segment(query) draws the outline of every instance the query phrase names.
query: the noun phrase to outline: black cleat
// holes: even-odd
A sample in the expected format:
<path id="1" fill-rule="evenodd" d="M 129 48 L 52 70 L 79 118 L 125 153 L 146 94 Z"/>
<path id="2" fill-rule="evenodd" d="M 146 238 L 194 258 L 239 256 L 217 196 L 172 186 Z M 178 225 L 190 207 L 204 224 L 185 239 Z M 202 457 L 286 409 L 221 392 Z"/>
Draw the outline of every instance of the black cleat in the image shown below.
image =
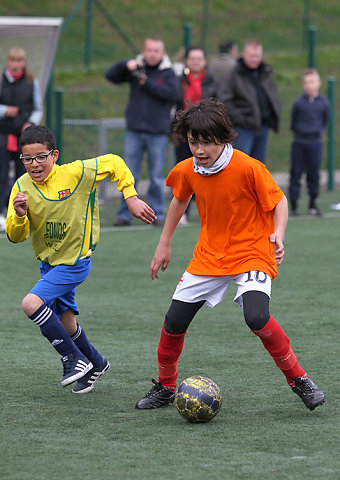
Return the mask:
<path id="1" fill-rule="evenodd" d="M 314 384 L 312 380 L 307 377 L 298 377 L 294 379 L 295 384 L 292 389 L 302 400 L 308 409 L 313 410 L 318 406 L 324 403 L 325 399 L 324 393 L 318 388 L 316 384 Z"/>
<path id="2" fill-rule="evenodd" d="M 101 367 L 94 367 L 85 375 L 76 382 L 71 392 L 78 394 L 89 393 L 94 387 L 98 379 L 102 376 L 108 371 L 110 367 L 110 363 L 103 356 L 103 362 Z"/>
<path id="3" fill-rule="evenodd" d="M 138 409 L 154 409 L 169 405 L 171 403 L 173 403 L 175 396 L 175 391 L 165 388 L 161 382 L 157 382 L 152 378 L 154 385 L 145 396 L 144 396 L 136 403 L 135 408 Z"/>

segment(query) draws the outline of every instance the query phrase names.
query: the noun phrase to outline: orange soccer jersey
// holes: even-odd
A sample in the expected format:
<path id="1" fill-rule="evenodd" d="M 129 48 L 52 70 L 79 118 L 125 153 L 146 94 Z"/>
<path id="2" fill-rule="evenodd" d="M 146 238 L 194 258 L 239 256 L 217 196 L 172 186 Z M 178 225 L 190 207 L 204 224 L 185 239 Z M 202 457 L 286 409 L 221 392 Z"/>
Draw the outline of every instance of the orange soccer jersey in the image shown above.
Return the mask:
<path id="1" fill-rule="evenodd" d="M 196 203 L 201 222 L 201 231 L 191 260 L 186 270 L 192 274 L 214 276 L 234 275 L 253 270 L 263 271 L 271 276 L 272 280 L 277 274 L 277 270 L 274 250 L 269 238 L 274 231 L 273 209 L 283 197 L 283 193 L 274 181 L 270 173 L 262 163 L 235 149 L 230 162 L 220 173 L 207 176 L 194 172 L 192 157 L 177 164 L 168 175 L 166 182 L 168 186 L 172 187 L 174 196 L 180 200 L 184 200 L 195 194 Z"/>

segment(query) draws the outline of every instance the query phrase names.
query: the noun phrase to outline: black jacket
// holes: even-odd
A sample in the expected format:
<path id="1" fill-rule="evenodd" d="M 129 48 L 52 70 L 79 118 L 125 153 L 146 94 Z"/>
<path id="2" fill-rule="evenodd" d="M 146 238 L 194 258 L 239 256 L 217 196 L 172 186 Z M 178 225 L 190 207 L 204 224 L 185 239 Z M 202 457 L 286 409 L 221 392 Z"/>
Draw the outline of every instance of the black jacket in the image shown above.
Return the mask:
<path id="1" fill-rule="evenodd" d="M 0 120 L 0 134 L 11 134 L 18 136 L 20 135 L 22 127 L 27 121 L 33 109 L 33 81 L 26 78 L 25 74 L 17 80 L 10 82 L 5 73 L 2 76 L 0 96 L 0 104 L 15 106 L 19 107 L 19 111 L 17 116 L 12 118 L 8 117 L 2 118 Z"/>
<path id="2" fill-rule="evenodd" d="M 280 107 L 280 102 L 277 88 L 273 78 L 273 69 L 263 61 L 255 71 L 246 67 L 242 58 L 237 61 L 236 66 L 222 86 L 219 92 L 219 97 L 226 105 L 232 122 L 234 127 L 247 128 L 256 130 L 260 129 L 262 125 L 267 125 L 275 131 L 279 131 Z M 261 106 L 261 101 L 265 107 L 266 113 Z M 266 119 L 262 118 L 265 113 Z"/>
<path id="3" fill-rule="evenodd" d="M 291 113 L 291 129 L 294 133 L 294 140 L 301 143 L 310 143 L 323 141 L 322 140 L 323 135 L 329 119 L 329 114 L 330 108 L 329 101 L 321 95 L 320 95 L 315 98 L 310 98 L 305 94 L 294 101 Z"/>
<path id="4" fill-rule="evenodd" d="M 115 64 L 108 69 L 105 75 L 108 80 L 117 84 L 126 82 L 130 83 L 130 94 L 126 112 L 127 128 L 130 130 L 152 134 L 170 133 L 170 111 L 177 98 L 178 84 L 177 78 L 171 66 L 169 58 L 165 56 L 158 66 L 152 67 L 145 65 L 145 73 L 147 77 L 146 81 L 144 85 L 140 85 L 134 74 L 126 66 L 127 61 L 122 61 Z"/>

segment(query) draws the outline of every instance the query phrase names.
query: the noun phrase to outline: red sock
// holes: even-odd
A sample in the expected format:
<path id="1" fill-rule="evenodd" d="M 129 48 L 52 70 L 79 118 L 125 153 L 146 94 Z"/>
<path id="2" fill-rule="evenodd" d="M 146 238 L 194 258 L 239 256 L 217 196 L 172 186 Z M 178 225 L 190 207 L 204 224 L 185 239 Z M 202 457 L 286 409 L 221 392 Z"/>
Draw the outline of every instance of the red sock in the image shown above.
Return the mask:
<path id="1" fill-rule="evenodd" d="M 302 377 L 306 375 L 305 372 L 299 364 L 295 355 L 290 346 L 290 340 L 278 323 L 270 316 L 269 320 L 265 326 L 265 327 L 260 330 L 253 331 L 253 333 L 260 338 L 264 346 L 270 354 L 278 367 L 282 371 L 286 378 L 289 385 L 294 385 L 293 379 L 297 377 Z"/>
<path id="2" fill-rule="evenodd" d="M 159 383 L 160 382 L 167 388 L 174 390 L 176 389 L 176 382 L 178 374 L 178 360 L 183 348 L 185 333 L 181 334 L 170 334 L 165 331 L 163 324 L 158 350 Z"/>

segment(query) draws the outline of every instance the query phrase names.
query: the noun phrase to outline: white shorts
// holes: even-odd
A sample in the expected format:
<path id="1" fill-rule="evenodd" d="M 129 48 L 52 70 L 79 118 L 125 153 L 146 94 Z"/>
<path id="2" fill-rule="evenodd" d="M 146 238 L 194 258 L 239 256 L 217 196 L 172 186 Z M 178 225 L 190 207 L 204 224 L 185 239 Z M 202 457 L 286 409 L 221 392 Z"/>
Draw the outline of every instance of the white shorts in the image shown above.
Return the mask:
<path id="1" fill-rule="evenodd" d="M 237 292 L 234 301 L 239 304 L 243 309 L 243 303 L 242 294 L 248 291 L 260 291 L 266 293 L 270 299 L 271 291 L 271 280 L 270 276 L 263 272 L 259 271 L 252 271 L 233 276 L 224 276 L 218 277 L 195 275 L 185 271 L 181 278 L 173 295 L 173 299 L 189 303 L 194 303 L 204 300 L 207 302 L 202 306 L 206 306 L 213 308 L 221 302 L 226 294 L 232 279 L 237 285 Z"/>

